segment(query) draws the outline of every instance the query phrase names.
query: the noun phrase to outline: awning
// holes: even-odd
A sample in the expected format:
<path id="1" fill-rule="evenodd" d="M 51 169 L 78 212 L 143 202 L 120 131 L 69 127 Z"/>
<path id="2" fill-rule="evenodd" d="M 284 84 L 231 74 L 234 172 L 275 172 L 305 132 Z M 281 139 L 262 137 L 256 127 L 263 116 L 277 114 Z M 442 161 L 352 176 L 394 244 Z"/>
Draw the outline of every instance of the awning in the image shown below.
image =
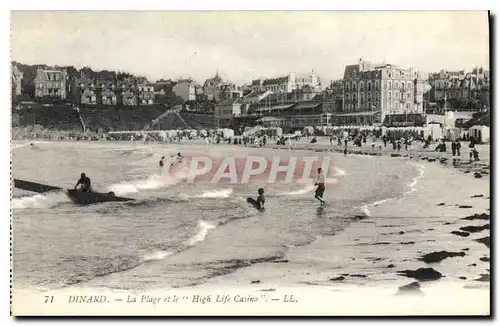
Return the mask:
<path id="1" fill-rule="evenodd" d="M 291 105 L 286 105 L 276 106 L 260 108 L 255 111 L 257 111 L 261 112 L 272 111 L 279 110 L 283 110 L 291 108 L 291 107 L 296 104 L 289 104 Z"/>
<path id="2" fill-rule="evenodd" d="M 288 119 L 280 117 L 264 117 L 259 119 L 256 121 L 264 122 L 268 122 L 283 121 L 287 121 Z"/>
<path id="3" fill-rule="evenodd" d="M 373 115 L 382 112 L 379 110 L 377 111 L 367 111 L 357 112 L 347 113 L 335 114 L 331 115 L 336 117 L 338 116 L 345 117 L 364 116 L 371 116 Z"/>

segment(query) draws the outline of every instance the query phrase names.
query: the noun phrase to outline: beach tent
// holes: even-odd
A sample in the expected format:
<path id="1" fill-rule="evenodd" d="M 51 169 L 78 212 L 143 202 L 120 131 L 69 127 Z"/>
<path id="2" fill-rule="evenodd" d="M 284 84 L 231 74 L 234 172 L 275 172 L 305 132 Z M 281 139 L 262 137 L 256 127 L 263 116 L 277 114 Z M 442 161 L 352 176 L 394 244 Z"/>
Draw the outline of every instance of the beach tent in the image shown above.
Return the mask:
<path id="1" fill-rule="evenodd" d="M 490 140 L 490 129 L 488 126 L 476 125 L 469 128 L 469 136 L 474 138 L 480 142 L 488 143 Z"/>

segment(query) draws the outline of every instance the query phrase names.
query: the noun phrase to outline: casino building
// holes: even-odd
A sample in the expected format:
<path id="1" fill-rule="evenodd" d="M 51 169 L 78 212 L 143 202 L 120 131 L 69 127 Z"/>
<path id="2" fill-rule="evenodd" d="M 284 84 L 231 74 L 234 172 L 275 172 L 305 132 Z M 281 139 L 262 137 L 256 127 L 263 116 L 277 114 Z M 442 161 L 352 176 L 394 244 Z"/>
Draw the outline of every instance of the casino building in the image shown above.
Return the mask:
<path id="1" fill-rule="evenodd" d="M 344 72 L 342 102 L 340 109 L 333 116 L 333 125 L 360 125 L 411 126 L 423 124 L 423 95 L 424 77 L 412 67 L 405 69 L 392 64 L 376 64 L 360 59 L 358 64 L 347 65 Z"/>

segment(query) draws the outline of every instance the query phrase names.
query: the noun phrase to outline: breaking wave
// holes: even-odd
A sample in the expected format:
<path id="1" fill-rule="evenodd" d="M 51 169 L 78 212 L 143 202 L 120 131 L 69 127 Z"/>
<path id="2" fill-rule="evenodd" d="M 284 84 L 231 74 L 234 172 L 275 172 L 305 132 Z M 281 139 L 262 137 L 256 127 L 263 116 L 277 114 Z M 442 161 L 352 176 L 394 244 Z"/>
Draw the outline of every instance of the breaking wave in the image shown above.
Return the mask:
<path id="1" fill-rule="evenodd" d="M 218 226 L 202 220 L 200 220 L 197 226 L 197 230 L 196 234 L 187 240 L 187 245 L 189 246 L 193 246 L 203 241 L 206 237 L 209 231 L 210 230 L 215 228 Z"/>
<path id="2" fill-rule="evenodd" d="M 148 190 L 157 189 L 174 185 L 179 182 L 179 180 L 161 176 L 159 175 L 154 175 L 144 179 L 140 179 L 113 184 L 108 187 L 108 191 L 112 191 L 118 196 L 132 193 L 136 193 L 142 190 Z"/>
<path id="3" fill-rule="evenodd" d="M 161 260 L 165 258 L 174 254 L 176 252 L 172 251 L 157 251 L 144 255 L 143 260 L 144 262 Z"/>
<path id="4" fill-rule="evenodd" d="M 233 193 L 233 189 L 221 189 L 219 190 L 213 190 L 204 192 L 201 194 L 195 196 L 195 198 L 227 198 Z"/>
<path id="5" fill-rule="evenodd" d="M 64 192 L 51 192 L 53 193 L 42 194 L 38 194 L 30 196 L 25 196 L 12 199 L 11 204 L 11 209 L 41 208 L 49 208 L 53 206 L 61 203 L 70 202 L 70 200 Z"/>

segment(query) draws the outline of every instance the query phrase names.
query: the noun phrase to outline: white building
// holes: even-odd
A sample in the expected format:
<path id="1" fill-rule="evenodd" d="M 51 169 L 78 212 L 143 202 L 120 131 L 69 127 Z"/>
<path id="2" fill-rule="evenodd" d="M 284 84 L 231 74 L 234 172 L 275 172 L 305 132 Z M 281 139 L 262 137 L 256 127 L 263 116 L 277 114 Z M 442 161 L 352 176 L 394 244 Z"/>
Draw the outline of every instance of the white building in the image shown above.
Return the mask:
<path id="1" fill-rule="evenodd" d="M 300 75 L 290 72 L 287 76 L 265 79 L 253 80 L 250 86 L 253 92 L 260 91 L 270 91 L 274 93 L 292 93 L 295 89 L 300 89 L 304 86 L 309 86 L 316 90 L 321 90 L 321 80 L 317 75 L 314 68 L 310 74 Z"/>
<path id="2" fill-rule="evenodd" d="M 273 93 L 270 91 L 255 91 L 248 94 L 244 97 L 244 101 L 247 103 L 251 104 L 258 103 L 267 96 Z"/>
<path id="3" fill-rule="evenodd" d="M 184 101 L 192 101 L 196 100 L 196 87 L 194 81 L 190 79 L 182 79 L 184 80 L 179 80 L 172 90 L 176 95 L 181 97 Z"/>

